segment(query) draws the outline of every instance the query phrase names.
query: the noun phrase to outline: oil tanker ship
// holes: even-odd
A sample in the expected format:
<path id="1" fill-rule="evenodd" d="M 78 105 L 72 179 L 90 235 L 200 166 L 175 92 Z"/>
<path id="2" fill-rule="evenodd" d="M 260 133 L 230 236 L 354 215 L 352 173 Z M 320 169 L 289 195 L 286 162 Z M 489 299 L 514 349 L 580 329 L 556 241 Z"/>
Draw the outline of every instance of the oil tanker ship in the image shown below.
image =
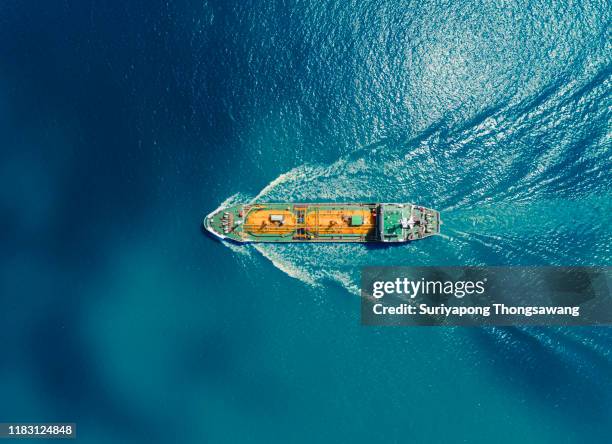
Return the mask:
<path id="1" fill-rule="evenodd" d="M 374 242 L 392 243 L 407 242 L 425 238 L 439 233 L 441 223 L 438 211 L 407 203 L 252 203 L 221 208 L 206 216 L 203 222 L 204 227 L 216 237 L 237 242 Z"/>

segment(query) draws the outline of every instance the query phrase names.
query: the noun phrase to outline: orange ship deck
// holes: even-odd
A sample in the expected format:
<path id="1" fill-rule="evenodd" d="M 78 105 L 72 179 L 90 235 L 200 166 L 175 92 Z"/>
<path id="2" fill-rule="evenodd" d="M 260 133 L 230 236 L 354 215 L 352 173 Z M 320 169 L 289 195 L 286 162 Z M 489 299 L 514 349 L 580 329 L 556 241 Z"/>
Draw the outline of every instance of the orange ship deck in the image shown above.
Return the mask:
<path id="1" fill-rule="evenodd" d="M 316 237 L 322 237 L 335 235 L 340 236 L 363 237 L 374 231 L 376 224 L 376 218 L 371 209 L 367 207 L 342 208 L 338 209 L 333 207 L 317 206 L 308 206 L 303 208 L 302 223 L 298 222 L 300 209 L 296 208 L 294 211 L 264 208 L 260 209 L 256 208 L 251 209 L 246 217 L 243 230 L 254 236 L 277 236 L 290 235 L 302 228 L 306 233 Z M 360 225 L 351 226 L 351 219 L 356 216 L 363 218 Z M 282 223 L 271 221 L 271 215 L 282 215 L 284 219 Z"/>

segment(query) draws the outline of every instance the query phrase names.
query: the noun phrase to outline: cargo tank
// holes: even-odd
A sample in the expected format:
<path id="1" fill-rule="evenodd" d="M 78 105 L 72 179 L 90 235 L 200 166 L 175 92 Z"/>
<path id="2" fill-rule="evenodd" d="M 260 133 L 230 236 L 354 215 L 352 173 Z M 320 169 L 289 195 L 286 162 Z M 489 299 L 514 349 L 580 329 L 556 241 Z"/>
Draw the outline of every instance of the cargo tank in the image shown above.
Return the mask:
<path id="1" fill-rule="evenodd" d="M 241 243 L 252 242 L 275 242 L 279 243 L 300 242 L 353 242 L 394 243 L 407 242 L 422 239 L 439 233 L 441 223 L 438 211 L 409 203 L 251 203 L 236 205 L 219 209 L 205 217 L 203 223 L 204 228 L 217 238 Z"/>

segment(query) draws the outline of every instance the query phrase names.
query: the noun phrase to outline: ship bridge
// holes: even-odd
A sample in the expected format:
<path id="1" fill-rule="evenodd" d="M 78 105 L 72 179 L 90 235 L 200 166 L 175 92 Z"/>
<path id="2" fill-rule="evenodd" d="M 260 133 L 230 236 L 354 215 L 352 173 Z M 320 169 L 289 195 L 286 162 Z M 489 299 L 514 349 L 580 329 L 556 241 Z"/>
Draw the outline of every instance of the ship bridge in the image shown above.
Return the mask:
<path id="1" fill-rule="evenodd" d="M 377 226 L 377 233 L 380 241 L 385 242 L 404 242 L 423 238 L 435 234 L 439 233 L 439 214 L 437 211 L 428 209 L 424 207 L 408 204 L 385 203 L 379 206 Z"/>

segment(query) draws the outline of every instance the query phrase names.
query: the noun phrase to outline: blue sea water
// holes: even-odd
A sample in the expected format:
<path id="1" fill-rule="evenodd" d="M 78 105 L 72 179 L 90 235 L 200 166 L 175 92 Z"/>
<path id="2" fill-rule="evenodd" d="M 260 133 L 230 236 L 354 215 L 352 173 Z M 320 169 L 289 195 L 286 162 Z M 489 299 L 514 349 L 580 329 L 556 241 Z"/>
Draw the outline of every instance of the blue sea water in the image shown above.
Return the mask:
<path id="1" fill-rule="evenodd" d="M 358 272 L 363 265 L 610 265 L 612 257 L 611 78 L 610 2 L 602 1 L 243 1 L 2 2 L 0 14 L 0 421 L 76 421 L 80 442 L 387 442 L 560 443 L 608 442 L 612 410 L 612 332 L 606 328 L 364 328 L 359 325 Z M 442 211 L 443 236 L 396 248 L 371 249 L 358 245 L 282 245 L 238 247 L 217 242 L 200 232 L 201 217 L 221 204 L 254 200 L 321 201 L 413 201 Z"/>

